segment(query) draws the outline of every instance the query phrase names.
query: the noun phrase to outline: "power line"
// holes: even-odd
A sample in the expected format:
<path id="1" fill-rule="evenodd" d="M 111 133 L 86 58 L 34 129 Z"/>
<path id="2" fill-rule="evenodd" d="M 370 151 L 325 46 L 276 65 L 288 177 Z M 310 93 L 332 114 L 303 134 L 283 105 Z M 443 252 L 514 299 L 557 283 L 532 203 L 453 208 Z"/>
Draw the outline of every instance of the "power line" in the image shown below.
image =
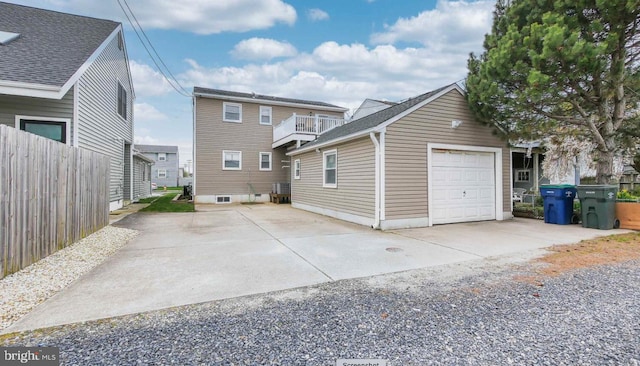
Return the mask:
<path id="1" fill-rule="evenodd" d="M 174 90 L 183 96 L 187 97 L 191 97 L 191 95 L 177 80 L 163 61 L 151 43 L 151 42 L 142 28 L 138 22 L 133 12 L 125 0 L 123 0 L 127 7 L 131 13 L 131 16 L 135 19 L 136 23 L 147 40 L 149 46 L 153 49 L 155 54 L 170 75 L 171 75 L 172 79 L 167 76 L 164 71 L 160 66 L 140 35 L 140 34 L 133 23 L 129 15 L 120 1 L 121 0 L 117 0 L 119 5 L 133 29 L 143 46 L 147 53 L 150 57 L 158 70 Z"/>

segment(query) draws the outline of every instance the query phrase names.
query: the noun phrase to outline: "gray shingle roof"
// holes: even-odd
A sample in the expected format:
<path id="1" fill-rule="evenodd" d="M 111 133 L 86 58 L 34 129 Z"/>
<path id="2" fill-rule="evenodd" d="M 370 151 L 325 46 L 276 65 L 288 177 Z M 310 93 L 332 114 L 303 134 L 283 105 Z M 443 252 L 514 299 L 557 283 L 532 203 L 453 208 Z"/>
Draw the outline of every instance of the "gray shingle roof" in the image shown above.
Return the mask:
<path id="1" fill-rule="evenodd" d="M 20 37 L 6 45 L 0 45 L 0 80 L 56 86 L 61 88 L 71 77 L 119 25 L 117 22 L 68 14 L 25 6 L 0 2 L 0 31 L 19 33 Z"/>
<path id="2" fill-rule="evenodd" d="M 322 102 L 305 100 L 270 96 L 252 93 L 246 93 L 229 91 L 216 89 L 212 89 L 200 87 L 194 87 L 194 94 L 210 94 L 217 95 L 240 98 L 249 98 L 262 100 L 269 101 L 289 103 L 310 105 L 323 107 L 338 108 L 344 109 L 346 111 L 347 109 L 342 107 Z"/>
<path id="3" fill-rule="evenodd" d="M 321 135 L 315 140 L 304 145 L 301 147 L 306 148 L 327 142 L 373 128 L 404 112 L 454 84 L 451 84 L 407 100 L 396 104 L 372 114 L 363 117 L 331 130 Z"/>
<path id="4" fill-rule="evenodd" d="M 135 144 L 134 148 L 142 153 L 178 153 L 178 146 L 156 145 L 141 145 Z"/>

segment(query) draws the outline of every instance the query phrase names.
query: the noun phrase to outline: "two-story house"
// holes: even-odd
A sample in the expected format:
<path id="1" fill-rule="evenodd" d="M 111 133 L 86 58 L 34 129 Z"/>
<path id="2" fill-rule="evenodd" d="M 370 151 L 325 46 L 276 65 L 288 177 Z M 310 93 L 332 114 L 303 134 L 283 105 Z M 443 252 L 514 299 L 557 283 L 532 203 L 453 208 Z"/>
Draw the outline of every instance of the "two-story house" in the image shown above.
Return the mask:
<path id="1" fill-rule="evenodd" d="M 196 203 L 225 203 L 251 201 L 269 201 L 269 194 L 273 191 L 275 183 L 290 183 L 292 170 L 291 161 L 286 155 L 287 151 L 314 139 L 324 132 L 344 124 L 344 114 L 348 109 L 322 102 L 285 98 L 196 87 L 194 87 L 194 199 Z"/>
<path id="2" fill-rule="evenodd" d="M 110 156 L 110 210 L 122 207 L 125 202 L 133 199 L 134 183 L 134 157 L 132 153 L 133 133 L 133 101 L 135 97 L 130 72 L 122 25 L 113 21 L 74 15 L 19 5 L 0 2 L 0 123 L 46 137 L 71 146 L 85 148 Z"/>
<path id="3" fill-rule="evenodd" d="M 154 163 L 151 169 L 151 182 L 158 187 L 162 187 L 164 186 L 171 187 L 179 185 L 179 155 L 178 146 L 152 145 L 140 145 L 136 144 L 135 147 L 141 154 L 154 161 Z"/>

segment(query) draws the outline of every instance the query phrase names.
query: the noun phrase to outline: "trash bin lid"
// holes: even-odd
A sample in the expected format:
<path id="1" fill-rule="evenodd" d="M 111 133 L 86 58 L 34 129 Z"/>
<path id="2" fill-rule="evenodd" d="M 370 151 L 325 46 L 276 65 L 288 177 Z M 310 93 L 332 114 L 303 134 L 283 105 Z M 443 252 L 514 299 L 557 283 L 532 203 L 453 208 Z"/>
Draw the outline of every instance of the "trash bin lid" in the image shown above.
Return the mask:
<path id="1" fill-rule="evenodd" d="M 575 185 L 565 184 L 558 184 L 556 185 L 549 184 L 545 185 L 541 185 L 540 188 L 543 189 L 558 189 L 575 188 Z"/>

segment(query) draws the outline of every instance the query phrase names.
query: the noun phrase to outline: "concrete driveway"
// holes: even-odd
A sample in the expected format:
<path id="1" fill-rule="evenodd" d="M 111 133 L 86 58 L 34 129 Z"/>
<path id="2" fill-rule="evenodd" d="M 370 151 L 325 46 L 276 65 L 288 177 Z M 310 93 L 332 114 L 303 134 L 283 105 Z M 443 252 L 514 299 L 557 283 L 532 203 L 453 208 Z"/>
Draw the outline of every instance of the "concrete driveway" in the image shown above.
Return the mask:
<path id="1" fill-rule="evenodd" d="M 291 208 L 287 205 L 264 204 L 260 205 L 224 205 L 199 206 L 197 213 L 131 214 L 113 225 L 139 230 L 140 235 L 104 263 L 44 303 L 5 331 L 16 331 L 104 318 L 188 304 L 294 288 L 344 279 L 363 277 L 493 257 L 526 253 L 532 257 L 541 252 L 535 250 L 555 244 L 578 242 L 583 239 L 623 232 L 619 230 L 602 231 L 571 225 L 565 226 L 545 224 L 541 221 L 525 219 L 435 226 L 431 228 L 412 229 L 383 232 Z"/>

